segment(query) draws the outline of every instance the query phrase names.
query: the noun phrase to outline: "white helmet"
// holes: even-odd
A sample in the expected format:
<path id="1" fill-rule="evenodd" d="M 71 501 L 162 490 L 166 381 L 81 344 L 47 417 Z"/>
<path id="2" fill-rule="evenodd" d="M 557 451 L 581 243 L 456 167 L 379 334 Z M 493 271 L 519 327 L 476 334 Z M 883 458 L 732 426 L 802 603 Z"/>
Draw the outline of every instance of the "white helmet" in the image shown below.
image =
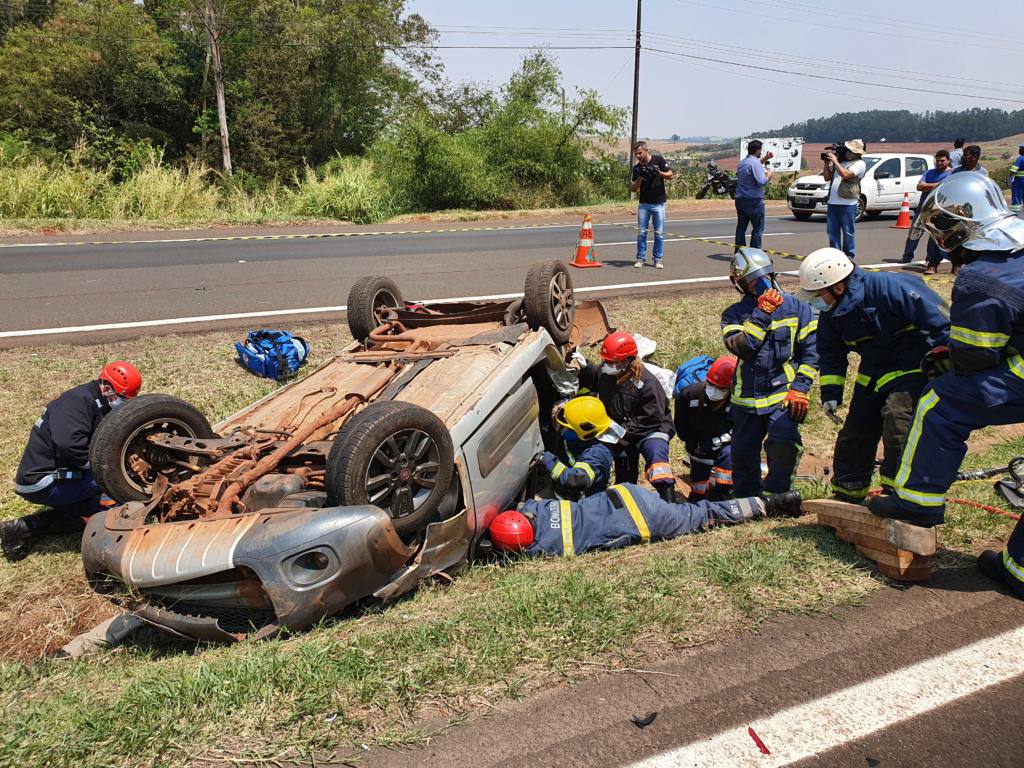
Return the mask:
<path id="1" fill-rule="evenodd" d="M 850 275 L 854 270 L 854 265 L 844 252 L 832 247 L 824 247 L 811 252 L 801 263 L 799 270 L 800 288 L 797 293 L 798 298 L 808 302 L 820 290 L 837 284 Z"/>

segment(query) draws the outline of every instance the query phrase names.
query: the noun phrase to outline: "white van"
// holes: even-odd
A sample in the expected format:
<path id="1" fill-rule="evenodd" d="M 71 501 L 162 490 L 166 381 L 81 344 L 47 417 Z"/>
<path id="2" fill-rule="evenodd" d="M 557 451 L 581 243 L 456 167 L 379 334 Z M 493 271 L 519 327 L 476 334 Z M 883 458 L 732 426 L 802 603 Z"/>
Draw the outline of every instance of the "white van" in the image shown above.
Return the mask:
<path id="1" fill-rule="evenodd" d="M 863 159 L 867 165 L 867 170 L 861 182 L 861 195 L 858 204 L 856 221 L 889 210 L 899 210 L 904 194 L 908 192 L 911 209 L 915 207 L 921 194 L 916 188 L 921 176 L 929 169 L 934 167 L 934 157 L 924 154 L 874 153 L 864 155 Z M 820 174 L 799 177 L 787 190 L 787 201 L 789 209 L 797 219 L 807 220 L 814 214 L 826 214 L 829 185 Z"/>

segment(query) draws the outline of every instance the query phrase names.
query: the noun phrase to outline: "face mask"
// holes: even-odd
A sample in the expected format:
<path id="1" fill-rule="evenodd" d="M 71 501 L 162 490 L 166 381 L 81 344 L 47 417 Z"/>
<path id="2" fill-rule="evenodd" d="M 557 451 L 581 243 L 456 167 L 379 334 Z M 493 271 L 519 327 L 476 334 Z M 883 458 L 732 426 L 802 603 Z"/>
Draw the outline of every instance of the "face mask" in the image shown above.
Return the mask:
<path id="1" fill-rule="evenodd" d="M 126 399 L 119 396 L 116 396 L 113 400 L 108 399 L 108 404 L 112 410 L 118 407 L 126 402 Z"/>
<path id="2" fill-rule="evenodd" d="M 609 363 L 604 363 L 601 368 L 601 372 L 608 375 L 617 376 L 625 369 L 615 364 Z"/>
<path id="3" fill-rule="evenodd" d="M 828 313 L 832 307 L 825 301 L 825 299 L 819 296 L 815 296 L 809 300 L 810 306 L 820 312 Z"/>
<path id="4" fill-rule="evenodd" d="M 729 393 L 729 389 L 720 388 L 713 385 L 707 384 L 705 391 L 707 396 L 710 401 L 717 402 L 726 398 Z"/>

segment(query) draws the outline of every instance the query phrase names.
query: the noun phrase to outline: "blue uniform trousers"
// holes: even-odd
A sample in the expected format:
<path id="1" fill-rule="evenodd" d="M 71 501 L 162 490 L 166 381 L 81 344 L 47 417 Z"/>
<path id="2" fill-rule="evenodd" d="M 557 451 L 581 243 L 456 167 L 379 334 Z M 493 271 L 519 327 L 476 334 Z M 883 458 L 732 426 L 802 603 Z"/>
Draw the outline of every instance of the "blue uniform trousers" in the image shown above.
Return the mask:
<path id="1" fill-rule="evenodd" d="M 643 456 L 646 469 L 645 474 L 649 482 L 654 486 L 673 485 L 675 481 L 669 461 L 669 441 L 661 438 L 648 438 L 641 441 L 639 446 L 629 445 L 624 446 L 615 457 L 615 480 L 616 484 L 627 483 L 636 483 L 639 477 L 639 457 Z"/>
<path id="2" fill-rule="evenodd" d="M 732 458 L 733 465 L 734 495 L 738 498 L 759 496 L 763 491 L 767 493 L 780 493 L 790 490 L 802 449 L 802 442 L 797 423 L 792 420 L 787 409 L 781 406 L 770 413 L 759 415 L 743 408 L 733 407 Z M 769 470 L 762 487 L 761 474 L 761 453 L 763 444 Z"/>
<path id="3" fill-rule="evenodd" d="M 72 480 L 56 480 L 46 488 L 31 493 L 19 494 L 28 501 L 47 507 L 23 518 L 32 534 L 73 532 L 84 530 L 85 525 L 82 518 L 89 517 L 100 510 L 101 490 L 94 478 L 89 470 L 82 470 L 80 478 Z"/>
<path id="4" fill-rule="evenodd" d="M 1015 212 L 1020 212 L 1024 202 L 1024 179 L 1020 178 L 1015 178 L 1011 185 L 1011 209 Z"/>
<path id="5" fill-rule="evenodd" d="M 705 499 L 712 500 L 728 499 L 732 494 L 733 480 L 731 450 L 731 444 L 726 443 L 716 454 L 713 458 L 701 458 L 690 455 L 690 483 L 691 491 L 688 499 L 691 503 Z"/>
<path id="6" fill-rule="evenodd" d="M 983 374 L 960 376 L 948 374 L 939 377 L 926 389 L 918 403 L 894 484 L 896 506 L 909 513 L 908 520 L 927 525 L 941 524 L 944 519 L 944 495 L 955 480 L 967 450 L 966 441 L 973 430 L 991 425 L 1024 423 L 1024 399 L 1004 385 L 1005 374 L 990 377 Z M 979 394 L 979 389 L 992 387 L 1005 393 L 998 403 L 986 404 Z"/>

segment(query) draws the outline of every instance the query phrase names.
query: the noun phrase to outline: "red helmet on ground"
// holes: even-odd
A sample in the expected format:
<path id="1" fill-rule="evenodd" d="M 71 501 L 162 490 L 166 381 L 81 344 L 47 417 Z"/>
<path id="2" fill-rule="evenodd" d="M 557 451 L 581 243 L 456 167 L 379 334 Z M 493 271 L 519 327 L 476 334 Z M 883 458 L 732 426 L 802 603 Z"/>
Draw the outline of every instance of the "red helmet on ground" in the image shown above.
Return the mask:
<path id="1" fill-rule="evenodd" d="M 515 510 L 508 510 L 497 515 L 490 524 L 489 529 L 490 537 L 494 545 L 498 550 L 510 552 L 518 552 L 532 545 L 534 538 L 533 526 L 525 515 Z"/>
<path id="2" fill-rule="evenodd" d="M 732 387 L 736 368 L 738 362 L 736 357 L 731 355 L 726 355 L 720 357 L 714 361 L 708 371 L 706 378 L 707 383 L 722 389 L 729 389 Z"/>
<path id="3" fill-rule="evenodd" d="M 118 361 L 107 364 L 99 373 L 99 379 L 108 383 L 120 397 L 133 398 L 139 393 L 142 385 L 142 378 L 137 368 L 130 363 L 123 361 Z"/>
<path id="4" fill-rule="evenodd" d="M 622 362 L 638 356 L 638 349 L 636 341 L 630 334 L 623 332 L 613 332 L 604 339 L 601 348 L 601 358 L 606 362 Z"/>

